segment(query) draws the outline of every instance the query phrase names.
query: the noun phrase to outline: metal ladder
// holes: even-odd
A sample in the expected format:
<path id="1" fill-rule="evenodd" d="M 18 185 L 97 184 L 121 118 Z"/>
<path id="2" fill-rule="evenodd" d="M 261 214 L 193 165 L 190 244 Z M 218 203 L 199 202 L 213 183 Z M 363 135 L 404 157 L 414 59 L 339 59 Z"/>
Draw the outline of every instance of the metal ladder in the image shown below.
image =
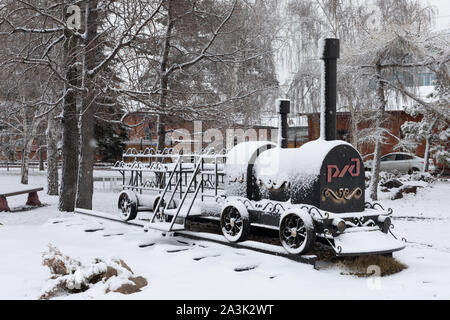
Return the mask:
<path id="1" fill-rule="evenodd" d="M 195 165 L 192 175 L 186 188 L 183 193 L 181 200 L 170 222 L 155 221 L 159 213 L 164 216 L 164 213 L 172 202 L 177 191 L 181 188 L 183 171 L 182 170 L 182 156 L 180 156 L 176 163 L 162 192 L 149 223 L 146 225 L 146 229 L 153 229 L 168 232 L 184 230 L 184 225 L 178 224 L 175 223 L 185 203 L 188 194 L 193 192 L 191 190 L 193 183 L 197 181 L 197 175 L 200 173 L 204 163 L 204 157 L 200 156 L 198 161 Z M 201 178 L 199 183 L 197 183 L 195 189 L 193 197 L 188 202 L 189 206 L 184 217 L 184 221 L 187 218 L 190 212 L 198 194 L 203 185 L 203 179 Z M 169 201 L 167 201 L 163 208 L 164 199 L 168 191 L 177 170 L 179 170 L 180 174 L 170 195 Z"/>

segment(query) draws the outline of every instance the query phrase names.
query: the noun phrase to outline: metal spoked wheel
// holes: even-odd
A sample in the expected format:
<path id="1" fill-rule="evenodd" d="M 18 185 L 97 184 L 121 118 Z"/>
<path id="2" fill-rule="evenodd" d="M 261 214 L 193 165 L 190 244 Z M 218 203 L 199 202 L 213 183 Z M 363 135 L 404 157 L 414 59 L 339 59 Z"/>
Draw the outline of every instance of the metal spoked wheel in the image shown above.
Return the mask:
<path id="1" fill-rule="evenodd" d="M 247 210 L 231 205 L 225 207 L 222 211 L 221 216 L 221 226 L 222 232 L 224 236 L 228 241 L 233 242 L 237 242 L 246 240 L 250 232 L 250 225 Z"/>
<path id="2" fill-rule="evenodd" d="M 279 231 L 280 239 L 282 245 L 286 251 L 292 254 L 300 254 L 308 252 L 313 246 L 315 238 L 314 224 L 310 215 L 302 211 L 298 212 L 294 212 L 286 213 L 282 218 L 280 222 L 280 227 Z"/>
<path id="3" fill-rule="evenodd" d="M 137 214 L 137 202 L 135 198 L 130 193 L 126 192 L 122 192 L 119 196 L 118 203 L 118 207 L 121 218 L 126 221 L 132 220 L 136 218 Z"/>

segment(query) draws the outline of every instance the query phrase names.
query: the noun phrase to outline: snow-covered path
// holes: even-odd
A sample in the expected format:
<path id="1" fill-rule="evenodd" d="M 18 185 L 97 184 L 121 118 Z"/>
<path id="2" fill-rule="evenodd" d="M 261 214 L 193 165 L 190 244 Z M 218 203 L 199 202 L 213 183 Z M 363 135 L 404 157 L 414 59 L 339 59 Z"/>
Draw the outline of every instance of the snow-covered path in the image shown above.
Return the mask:
<path id="1" fill-rule="evenodd" d="M 378 284 L 376 280 L 343 275 L 337 267 L 318 271 L 309 266 L 281 258 L 246 250 L 238 250 L 218 244 L 175 237 L 162 237 L 156 230 L 145 233 L 141 229 L 108 221 L 99 221 L 91 218 L 58 213 L 56 209 L 57 198 L 47 196 L 42 192 L 41 201 L 51 205 L 26 212 L 0 213 L 0 256 L 0 299 L 36 299 L 50 275 L 48 269 L 41 265 L 41 254 L 50 242 L 67 255 L 88 264 L 95 257 L 106 259 L 115 257 L 125 260 L 135 273 L 147 278 L 149 285 L 141 292 L 127 296 L 116 293 L 105 294 L 103 283 L 99 283 L 86 292 L 60 298 L 91 299 L 310 299 L 316 298 L 365 299 L 415 298 L 438 299 L 450 298 L 450 215 L 449 182 L 438 182 L 431 188 L 421 189 L 416 197 L 409 196 L 399 200 L 381 200 L 382 205 L 394 208 L 396 233 L 408 239 L 407 249 L 394 254 L 397 259 L 409 266 L 399 274 L 381 278 Z M 114 207 L 115 197 L 113 193 L 97 192 L 94 199 L 95 210 L 109 211 Z M 19 177 L 12 175 L 0 175 L 0 183 L 14 184 Z M 43 184 L 46 177 L 33 174 L 30 178 L 32 184 Z M 20 205 L 24 198 L 11 198 L 11 206 Z M 234 270 L 253 266 L 252 270 L 239 272 Z M 93 232 L 85 231 L 103 229 Z"/>

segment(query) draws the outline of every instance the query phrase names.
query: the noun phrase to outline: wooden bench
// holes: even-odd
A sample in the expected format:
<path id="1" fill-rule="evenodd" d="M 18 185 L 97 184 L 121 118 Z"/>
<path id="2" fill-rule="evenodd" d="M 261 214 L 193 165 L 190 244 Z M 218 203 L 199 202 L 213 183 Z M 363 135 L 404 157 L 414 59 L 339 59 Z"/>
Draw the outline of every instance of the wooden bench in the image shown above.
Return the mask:
<path id="1" fill-rule="evenodd" d="M 24 186 L 23 188 L 19 188 L 14 191 L 10 191 L 6 192 L 0 190 L 0 212 L 9 212 L 11 211 L 9 207 L 8 206 L 7 199 L 5 198 L 9 197 L 28 193 L 28 198 L 26 204 L 28 206 L 42 206 L 38 196 L 38 191 L 42 191 L 44 187 L 28 187 Z"/>

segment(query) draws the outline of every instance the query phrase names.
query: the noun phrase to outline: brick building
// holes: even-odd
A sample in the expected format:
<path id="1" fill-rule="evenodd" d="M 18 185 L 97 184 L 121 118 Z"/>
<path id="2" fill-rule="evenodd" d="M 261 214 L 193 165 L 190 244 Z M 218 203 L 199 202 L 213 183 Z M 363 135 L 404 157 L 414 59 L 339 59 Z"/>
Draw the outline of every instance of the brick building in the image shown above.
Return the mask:
<path id="1" fill-rule="evenodd" d="M 386 135 L 386 143 L 382 145 L 382 155 L 397 151 L 395 147 L 398 141 L 395 137 L 402 138 L 401 125 L 407 121 L 420 121 L 419 117 L 414 118 L 403 111 L 386 111 L 386 116 L 385 127 L 392 135 Z M 351 118 L 349 112 L 337 112 L 337 121 L 336 125 L 337 129 L 337 138 L 350 142 L 351 140 L 351 133 L 350 129 L 351 123 Z M 308 140 L 316 140 L 320 135 L 320 113 L 313 113 L 311 114 L 307 114 L 308 122 Z M 363 158 L 370 159 L 374 151 L 374 146 L 372 145 L 365 144 L 358 147 Z M 425 140 L 417 147 L 415 154 L 420 157 L 424 157 L 425 149 Z M 359 125 L 359 129 L 368 128 L 370 124 L 362 122 Z"/>
<path id="2" fill-rule="evenodd" d="M 221 132 L 223 139 L 227 140 L 227 131 L 232 130 L 236 132 L 243 132 L 245 135 L 244 139 L 249 140 L 253 140 L 255 136 L 251 136 L 252 132 L 247 131 L 253 129 L 257 139 L 264 140 L 271 140 L 276 141 L 277 137 L 277 128 L 272 126 L 264 126 L 260 125 L 254 126 L 247 126 L 236 124 L 229 127 L 221 123 L 214 121 L 202 121 L 201 122 L 182 120 L 173 122 L 169 125 L 166 125 L 166 132 L 175 136 L 189 133 L 191 140 L 181 140 L 166 138 L 165 143 L 166 147 L 172 147 L 182 141 L 194 143 L 199 143 L 203 141 L 202 146 L 206 147 L 209 143 L 201 137 L 210 129 L 216 129 Z M 126 142 L 127 148 L 135 148 L 139 151 L 149 147 L 156 147 L 157 143 L 157 121 L 156 117 L 147 117 L 143 114 L 134 114 L 129 116 L 125 120 L 126 124 L 130 127 L 128 133 L 130 139 Z M 233 145 L 240 141 L 234 137 Z"/>
<path id="3" fill-rule="evenodd" d="M 382 155 L 395 151 L 394 149 L 397 143 L 397 139 L 393 136 L 401 137 L 401 125 L 407 121 L 418 121 L 418 118 L 415 118 L 407 114 L 403 111 L 386 111 L 386 116 L 385 127 L 392 135 L 386 136 L 387 143 L 382 145 Z M 336 121 L 337 134 L 337 138 L 349 142 L 351 141 L 351 133 L 350 129 L 351 123 L 351 118 L 349 112 L 338 112 Z M 308 120 L 308 140 L 316 140 L 320 135 L 320 113 L 307 114 Z M 372 154 L 374 150 L 374 146 L 366 145 L 361 145 L 360 150 L 362 157 Z M 425 150 L 425 142 L 421 143 L 416 150 L 416 155 L 423 157 Z M 361 122 L 358 127 L 361 129 L 369 127 L 369 123 Z"/>

